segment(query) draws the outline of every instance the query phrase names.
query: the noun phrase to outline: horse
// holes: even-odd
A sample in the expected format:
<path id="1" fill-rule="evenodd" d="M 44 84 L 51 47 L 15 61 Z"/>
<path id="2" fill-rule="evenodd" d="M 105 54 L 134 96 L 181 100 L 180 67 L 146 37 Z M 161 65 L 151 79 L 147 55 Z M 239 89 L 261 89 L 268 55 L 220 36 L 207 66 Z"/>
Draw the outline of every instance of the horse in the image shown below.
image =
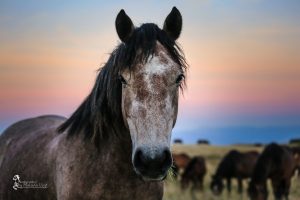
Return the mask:
<path id="1" fill-rule="evenodd" d="M 181 153 L 177 154 L 173 153 L 172 155 L 173 159 L 173 161 L 179 169 L 185 169 L 190 161 L 191 160 L 190 156 L 189 156 L 185 153 Z"/>
<path id="2" fill-rule="evenodd" d="M 190 156 L 189 156 L 185 153 L 180 153 L 178 154 L 172 153 L 173 163 L 172 168 L 174 173 L 173 173 L 175 177 L 176 178 L 180 177 L 177 175 L 180 175 L 184 170 L 187 166 L 191 159 Z"/>
<path id="3" fill-rule="evenodd" d="M 300 177 L 300 147 L 291 147 L 291 150 L 293 154 L 294 159 L 296 163 L 295 171 L 295 175 L 296 173 L 299 179 Z"/>
<path id="4" fill-rule="evenodd" d="M 255 164 L 259 155 L 259 153 L 255 151 L 241 152 L 240 152 L 236 150 L 232 150 L 226 154 L 223 158 L 219 164 L 215 173 L 212 177 L 212 181 L 211 182 L 210 187 L 214 195 L 220 195 L 222 192 L 224 187 L 223 180 L 224 178 L 226 181 L 228 194 L 232 193 L 231 192 L 231 180 L 232 178 L 236 178 L 238 182 L 238 193 L 242 195 L 243 189 L 243 179 L 247 179 L 247 178 L 251 177 Z"/>
<path id="5" fill-rule="evenodd" d="M 276 200 L 279 200 L 283 198 L 288 199 L 289 192 L 291 181 L 291 177 L 293 176 L 295 167 L 295 163 L 292 152 L 287 148 L 279 145 L 275 143 L 270 143 L 272 144 L 267 145 L 259 157 L 255 166 L 248 189 L 248 194 L 251 200 L 264 200 L 268 198 L 267 179 L 270 178 L 272 183 L 273 193 Z"/>
<path id="6" fill-rule="evenodd" d="M 203 181 L 206 174 L 207 170 L 205 159 L 204 157 L 200 156 L 196 156 L 192 158 L 185 169 L 182 175 L 181 182 L 181 187 L 182 189 L 186 189 L 189 185 L 190 183 L 192 186 L 192 190 L 197 190 L 195 189 L 203 190 Z"/>
<path id="7" fill-rule="evenodd" d="M 177 43 L 182 27 L 182 17 L 177 7 L 173 8 L 166 18 L 162 29 L 152 23 L 145 23 L 138 27 L 134 26 L 130 18 L 123 9 L 118 14 L 115 21 L 116 32 L 121 41 L 113 51 L 108 60 L 98 73 L 94 86 L 90 93 L 73 114 L 67 119 L 61 116 L 49 115 L 22 120 L 8 127 L 0 137 L 0 155 L 3 154 L 0 163 L 0 199 L 42 199 L 53 200 L 90 199 L 141 199 L 152 200 L 162 199 L 163 193 L 163 182 L 172 163 L 170 148 L 171 132 L 177 119 L 179 93 L 184 89 L 187 64 L 182 50 Z M 48 188 L 40 189 L 21 189 L 16 191 L 12 189 L 12 177 L 16 174 L 20 175 L 21 179 L 46 183 Z"/>

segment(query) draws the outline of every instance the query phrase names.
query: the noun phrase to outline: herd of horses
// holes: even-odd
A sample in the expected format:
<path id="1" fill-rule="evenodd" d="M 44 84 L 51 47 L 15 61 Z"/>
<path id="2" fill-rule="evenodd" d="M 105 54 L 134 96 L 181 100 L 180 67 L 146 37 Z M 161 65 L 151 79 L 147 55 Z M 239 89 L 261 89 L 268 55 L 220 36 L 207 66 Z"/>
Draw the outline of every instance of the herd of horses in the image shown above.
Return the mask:
<path id="1" fill-rule="evenodd" d="M 267 145 L 261 153 L 255 151 L 241 152 L 234 150 L 229 151 L 221 160 L 211 178 L 210 188 L 213 194 L 217 196 L 220 195 L 225 187 L 230 195 L 231 191 L 231 179 L 237 179 L 237 192 L 241 195 L 243 192 L 243 180 L 249 180 L 247 192 L 251 200 L 264 200 L 268 198 L 267 180 L 270 178 L 274 196 L 276 200 L 283 199 L 288 199 L 290 186 L 291 186 L 291 178 L 297 174 L 300 179 L 300 147 L 289 147 L 272 143 Z M 176 175 L 176 179 L 180 181 L 180 185 L 183 190 L 190 186 L 192 191 L 199 190 L 203 190 L 204 178 L 207 172 L 206 162 L 204 156 L 196 156 L 192 158 L 185 153 L 181 153 L 179 154 L 173 154 L 173 170 Z"/>

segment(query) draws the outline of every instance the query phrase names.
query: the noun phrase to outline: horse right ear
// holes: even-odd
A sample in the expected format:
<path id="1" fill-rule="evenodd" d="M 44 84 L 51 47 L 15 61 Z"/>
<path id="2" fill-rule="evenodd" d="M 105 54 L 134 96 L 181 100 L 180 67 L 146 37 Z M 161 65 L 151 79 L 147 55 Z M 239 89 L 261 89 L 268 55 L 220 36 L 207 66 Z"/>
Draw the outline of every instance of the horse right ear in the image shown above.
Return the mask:
<path id="1" fill-rule="evenodd" d="M 134 30 L 134 26 L 131 20 L 127 15 L 123 9 L 121 9 L 116 18 L 115 23 L 116 30 L 118 35 L 122 42 L 126 43 L 132 34 Z"/>
<path id="2" fill-rule="evenodd" d="M 176 7 L 173 7 L 171 11 L 167 17 L 166 18 L 163 27 L 163 29 L 171 39 L 175 40 L 173 41 L 177 40 L 180 35 L 182 27 L 182 17 L 179 11 Z"/>

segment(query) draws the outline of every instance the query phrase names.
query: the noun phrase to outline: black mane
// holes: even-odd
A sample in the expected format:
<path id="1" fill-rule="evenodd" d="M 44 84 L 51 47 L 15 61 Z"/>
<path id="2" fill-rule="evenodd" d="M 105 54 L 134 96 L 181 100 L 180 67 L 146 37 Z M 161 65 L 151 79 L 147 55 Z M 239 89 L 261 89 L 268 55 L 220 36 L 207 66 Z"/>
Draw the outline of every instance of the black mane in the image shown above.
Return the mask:
<path id="1" fill-rule="evenodd" d="M 109 137 L 108 132 L 112 132 L 116 135 L 121 132 L 127 129 L 124 124 L 121 112 L 121 83 L 119 80 L 119 73 L 127 68 L 130 70 L 135 63 L 144 63 L 148 58 L 154 54 L 157 41 L 161 43 L 167 50 L 175 62 L 176 62 L 185 70 L 187 65 L 182 51 L 175 41 L 168 37 L 165 31 L 161 30 L 157 25 L 150 23 L 142 25 L 134 30 L 133 34 L 126 43 L 119 44 L 111 54 L 107 62 L 100 70 L 94 86 L 91 92 L 84 101 L 72 115 L 58 128 L 58 132 L 68 131 L 68 136 L 76 135 L 81 132 L 84 132 L 86 138 L 91 139 L 97 144 L 99 143 L 100 139 Z"/>

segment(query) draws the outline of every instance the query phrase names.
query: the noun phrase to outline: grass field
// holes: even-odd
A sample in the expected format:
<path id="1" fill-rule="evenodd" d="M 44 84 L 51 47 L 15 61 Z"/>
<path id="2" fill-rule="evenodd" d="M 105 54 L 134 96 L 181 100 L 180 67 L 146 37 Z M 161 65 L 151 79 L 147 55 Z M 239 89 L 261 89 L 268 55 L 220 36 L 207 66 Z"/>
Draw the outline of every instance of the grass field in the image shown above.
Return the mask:
<path id="1" fill-rule="evenodd" d="M 203 192 L 198 191 L 193 194 L 190 189 L 183 191 L 180 188 L 179 182 L 171 178 L 168 178 L 165 183 L 164 200 L 192 200 L 196 199 L 203 200 L 238 200 L 242 199 L 244 200 L 248 199 L 246 192 L 247 184 L 245 180 L 243 184 L 244 186 L 244 191 L 243 195 L 237 194 L 237 185 L 236 180 L 232 180 L 232 191 L 230 197 L 225 190 L 223 192 L 221 196 L 217 197 L 212 194 L 209 188 L 209 185 L 211 180 L 211 176 L 215 171 L 218 164 L 223 156 L 230 150 L 235 149 L 242 151 L 254 150 L 261 151 L 263 147 L 243 146 L 226 146 L 222 147 L 220 146 L 198 145 L 179 145 L 175 144 L 177 145 L 173 145 L 172 150 L 175 153 L 179 153 L 184 152 L 191 156 L 200 155 L 204 156 L 206 159 L 206 163 L 208 171 L 205 177 L 204 186 Z M 290 192 L 290 200 L 300 200 L 300 179 L 294 177 L 292 181 L 292 186 Z M 273 197 L 272 190 L 269 183 L 269 199 L 271 200 L 275 199 Z"/>

